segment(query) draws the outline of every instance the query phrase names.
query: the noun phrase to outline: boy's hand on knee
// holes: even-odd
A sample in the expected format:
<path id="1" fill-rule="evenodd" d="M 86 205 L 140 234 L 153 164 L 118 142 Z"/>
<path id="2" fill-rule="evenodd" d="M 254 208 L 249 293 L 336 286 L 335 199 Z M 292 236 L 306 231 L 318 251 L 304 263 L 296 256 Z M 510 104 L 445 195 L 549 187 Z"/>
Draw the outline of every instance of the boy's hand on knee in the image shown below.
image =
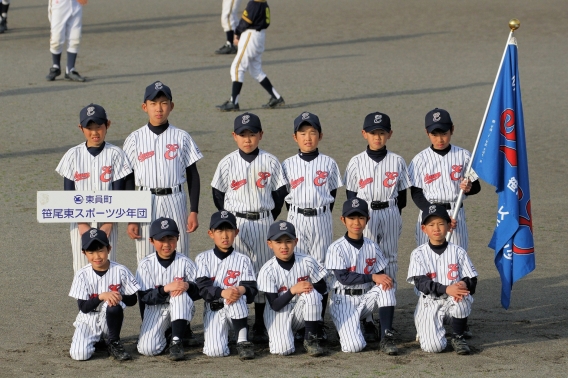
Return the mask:
<path id="1" fill-rule="evenodd" d="M 300 281 L 295 285 L 290 288 L 291 293 L 295 295 L 298 294 L 309 293 L 313 290 L 313 286 L 311 282 L 307 281 Z"/>
<path id="2" fill-rule="evenodd" d="M 382 285 L 382 288 L 384 291 L 389 290 L 393 288 L 393 282 L 391 278 L 388 275 L 384 274 L 374 274 L 372 275 L 373 279 L 373 282 L 377 285 Z"/>
<path id="3" fill-rule="evenodd" d="M 128 236 L 132 239 L 138 239 L 140 238 L 139 231 L 139 224 L 137 223 L 129 223 L 127 227 L 127 232 Z"/>
<path id="4" fill-rule="evenodd" d="M 123 298 L 119 292 L 109 291 L 111 292 L 106 292 L 99 294 L 99 299 L 106 302 L 108 306 L 117 306 Z"/>
<path id="5" fill-rule="evenodd" d="M 453 297 L 456 302 L 463 300 L 465 296 L 469 295 L 469 289 L 468 291 L 467 286 L 464 281 L 460 281 L 460 282 L 447 286 L 446 290 L 446 294 Z"/>

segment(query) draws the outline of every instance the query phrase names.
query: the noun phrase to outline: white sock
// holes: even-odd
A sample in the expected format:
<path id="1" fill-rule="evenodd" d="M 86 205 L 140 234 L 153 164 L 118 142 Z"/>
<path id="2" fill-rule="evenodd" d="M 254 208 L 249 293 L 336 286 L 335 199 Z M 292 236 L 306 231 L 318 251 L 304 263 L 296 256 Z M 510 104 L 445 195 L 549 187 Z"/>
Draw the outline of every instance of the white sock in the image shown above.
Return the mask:
<path id="1" fill-rule="evenodd" d="M 281 96 L 280 95 L 273 86 L 272 91 L 274 95 L 277 99 L 280 99 Z"/>
<path id="2" fill-rule="evenodd" d="M 60 68 L 60 66 L 54 64 L 53 67 L 54 68 Z"/>
<path id="3" fill-rule="evenodd" d="M 247 327 L 245 327 L 241 329 L 238 334 L 238 338 L 237 342 L 239 343 L 240 342 L 248 341 L 247 334 Z"/>

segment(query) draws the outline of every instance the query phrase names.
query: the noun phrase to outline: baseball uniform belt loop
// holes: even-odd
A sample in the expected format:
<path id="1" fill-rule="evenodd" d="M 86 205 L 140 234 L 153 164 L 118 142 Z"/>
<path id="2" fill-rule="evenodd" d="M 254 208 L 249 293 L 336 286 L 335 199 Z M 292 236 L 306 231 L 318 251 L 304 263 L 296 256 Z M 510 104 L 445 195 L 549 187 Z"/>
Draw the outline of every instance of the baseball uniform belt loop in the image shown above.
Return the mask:
<path id="1" fill-rule="evenodd" d="M 327 205 L 322 207 L 316 208 L 301 208 L 294 206 L 292 206 L 293 210 L 297 211 L 296 212 L 305 216 L 317 216 L 318 214 L 322 214 L 326 212 L 328 209 L 329 205 Z"/>
<path id="2" fill-rule="evenodd" d="M 244 212 L 246 213 L 235 212 L 235 216 L 249 220 L 257 220 L 265 218 L 268 216 L 268 211 L 263 211 L 265 212 Z"/>
<path id="3" fill-rule="evenodd" d="M 140 187 L 140 190 L 149 190 L 152 194 L 157 195 L 169 195 L 173 193 L 177 193 L 182 191 L 182 185 L 180 184 L 176 186 L 171 188 L 156 188 Z"/>
<path id="4" fill-rule="evenodd" d="M 455 203 L 434 203 L 432 204 L 439 205 L 446 208 L 446 210 L 451 210 L 455 205 Z M 462 201 L 460 208 L 463 207 L 463 203 Z"/>
<path id="5" fill-rule="evenodd" d="M 341 289 L 337 288 L 333 291 L 337 294 L 349 295 L 353 296 L 357 296 L 362 295 L 366 293 L 366 290 L 362 289 Z"/>

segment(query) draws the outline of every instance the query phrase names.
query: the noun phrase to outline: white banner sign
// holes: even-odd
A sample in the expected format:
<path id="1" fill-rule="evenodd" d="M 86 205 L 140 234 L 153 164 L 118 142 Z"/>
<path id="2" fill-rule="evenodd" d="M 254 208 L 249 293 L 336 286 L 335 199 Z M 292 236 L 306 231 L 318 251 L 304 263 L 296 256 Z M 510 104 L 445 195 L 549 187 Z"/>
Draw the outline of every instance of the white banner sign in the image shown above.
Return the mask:
<path id="1" fill-rule="evenodd" d="M 37 191 L 37 219 L 39 223 L 106 222 L 151 222 L 151 193 L 147 191 Z"/>

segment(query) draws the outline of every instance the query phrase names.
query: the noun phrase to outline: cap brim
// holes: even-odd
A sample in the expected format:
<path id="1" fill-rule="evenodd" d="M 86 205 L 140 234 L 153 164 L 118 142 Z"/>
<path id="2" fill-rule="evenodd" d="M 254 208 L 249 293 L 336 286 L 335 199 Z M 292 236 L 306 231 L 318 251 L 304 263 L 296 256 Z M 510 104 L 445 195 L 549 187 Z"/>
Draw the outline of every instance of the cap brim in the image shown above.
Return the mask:
<path id="1" fill-rule="evenodd" d="M 282 231 L 275 234 L 276 235 L 272 235 L 267 239 L 270 240 L 276 240 L 283 236 L 288 236 L 293 239 L 296 239 L 296 235 L 288 231 Z"/>
<path id="2" fill-rule="evenodd" d="M 352 208 L 342 214 L 342 216 L 346 217 L 352 214 L 357 213 L 368 217 L 369 215 L 368 211 L 362 210 L 358 208 Z"/>
<path id="3" fill-rule="evenodd" d="M 374 126 L 364 127 L 363 129 L 364 131 L 369 132 L 380 129 L 388 132 L 392 131 L 390 125 L 389 127 L 378 125 L 372 125 Z"/>
<path id="4" fill-rule="evenodd" d="M 246 130 L 248 130 L 254 133 L 257 133 L 263 130 L 259 128 L 254 126 L 244 125 L 243 126 L 239 126 L 238 128 L 234 130 L 235 134 L 240 134 Z"/>
<path id="5" fill-rule="evenodd" d="M 428 219 L 434 216 L 441 218 L 445 220 L 449 223 L 451 222 L 451 217 L 450 219 L 449 215 L 445 216 L 445 217 L 439 214 L 430 214 L 425 218 L 423 219 L 421 224 L 423 225 L 427 223 Z"/>
<path id="6" fill-rule="evenodd" d="M 210 225 L 210 229 L 218 229 L 222 224 L 226 223 L 230 225 L 233 229 L 237 229 L 237 225 L 227 219 L 223 219 L 211 224 Z"/>
<path id="7" fill-rule="evenodd" d="M 160 93 L 161 93 L 167 98 L 171 101 L 172 99 L 173 98 L 169 95 L 163 90 L 156 90 L 145 97 L 144 101 L 150 100 L 151 101 L 157 98 Z"/>
<path id="8" fill-rule="evenodd" d="M 297 125 L 299 126 L 295 126 L 294 129 L 295 132 L 299 130 L 299 128 L 306 124 L 308 124 L 310 125 L 320 132 L 321 132 L 321 125 L 320 125 L 316 122 L 312 120 L 303 120 Z"/>
<path id="9" fill-rule="evenodd" d="M 105 240 L 101 238 L 95 237 L 96 238 L 91 238 L 87 243 L 82 245 L 82 249 L 84 250 L 88 250 L 88 249 L 93 243 L 93 242 L 97 241 L 104 245 L 108 247 L 110 245 L 108 240 Z"/>
<path id="10" fill-rule="evenodd" d="M 430 133 L 437 129 L 439 129 L 445 132 L 450 130 L 452 125 L 450 124 L 441 124 L 437 123 L 426 127 L 427 132 Z"/>
<path id="11" fill-rule="evenodd" d="M 164 231 L 149 237 L 154 239 L 159 240 L 166 236 L 179 236 L 179 232 L 168 230 Z"/>
<path id="12" fill-rule="evenodd" d="M 95 117 L 89 117 L 81 121 L 81 125 L 82 127 L 86 127 L 89 123 L 89 122 L 93 121 L 94 122 L 98 125 L 106 124 L 108 120 L 103 118 Z"/>

